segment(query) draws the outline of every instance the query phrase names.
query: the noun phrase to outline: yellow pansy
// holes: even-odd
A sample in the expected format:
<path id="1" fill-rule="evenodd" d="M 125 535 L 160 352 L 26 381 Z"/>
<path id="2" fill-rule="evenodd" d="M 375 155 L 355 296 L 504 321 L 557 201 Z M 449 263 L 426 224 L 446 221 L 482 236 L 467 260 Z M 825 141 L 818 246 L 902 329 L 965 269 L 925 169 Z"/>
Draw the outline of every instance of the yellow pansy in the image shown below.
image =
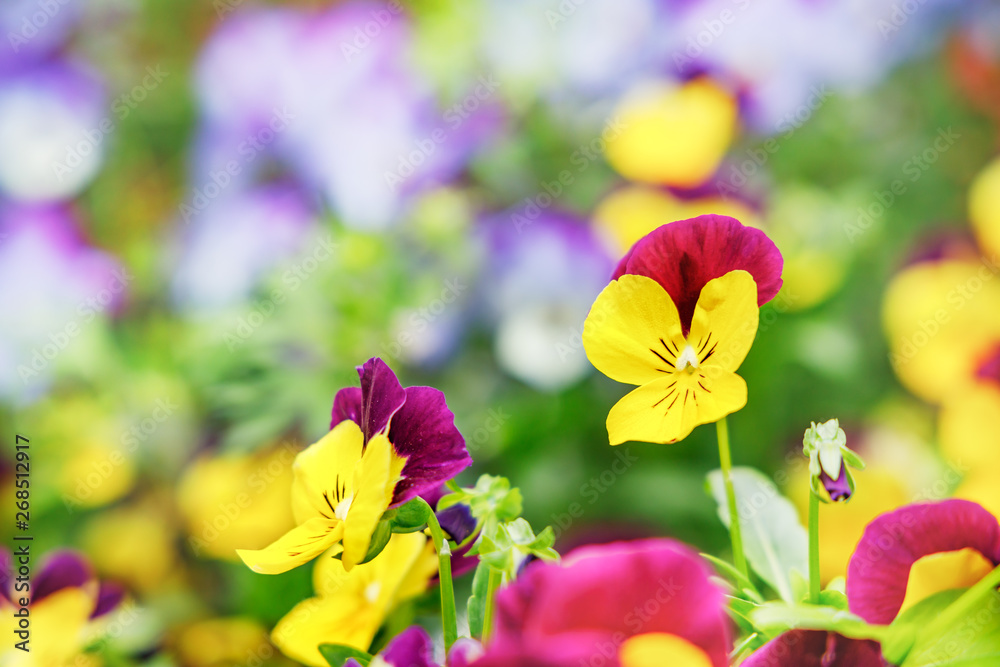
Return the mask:
<path id="1" fill-rule="evenodd" d="M 346 420 L 339 423 L 326 435 L 297 456 L 293 465 L 292 510 L 297 526 L 269 546 L 259 550 L 237 550 L 238 555 L 252 570 L 267 574 L 281 573 L 308 562 L 339 542 L 343 543 L 342 562 L 347 571 L 365 559 L 374 530 L 382 515 L 390 506 L 395 488 L 406 460 L 395 452 L 386 434 L 381 432 L 372 436 L 366 444 L 361 428 L 354 421 Z"/>
<path id="2" fill-rule="evenodd" d="M 686 336 L 676 306 L 667 291 L 656 281 L 646 276 L 627 274 L 610 283 L 598 297 L 584 325 L 583 342 L 589 359 L 601 372 L 620 382 L 639 385 L 613 407 L 606 421 L 612 446 L 631 440 L 666 443 L 682 440 L 698 425 L 713 422 L 744 407 L 747 399 L 746 382 L 735 373 L 751 347 L 758 325 L 757 286 L 748 272 L 736 269 L 708 282 L 701 291 Z"/>
<path id="3" fill-rule="evenodd" d="M 301 602 L 279 621 L 272 634 L 272 641 L 288 656 L 305 664 L 317 667 L 328 667 L 317 648 L 320 643 L 342 644 L 366 650 L 388 614 L 400 603 L 423 593 L 437 570 L 437 561 L 431 542 L 421 533 L 393 534 L 379 558 L 348 570 L 330 554 L 318 561 L 313 572 L 313 582 L 317 596 Z"/>
<path id="4" fill-rule="evenodd" d="M 738 110 L 735 97 L 708 77 L 700 77 L 680 85 L 664 82 L 649 83 L 633 90 L 620 102 L 614 113 L 623 129 L 609 140 L 606 151 L 608 161 L 622 175 L 634 181 L 693 188 L 708 179 L 716 170 L 730 144 L 736 129 Z"/>

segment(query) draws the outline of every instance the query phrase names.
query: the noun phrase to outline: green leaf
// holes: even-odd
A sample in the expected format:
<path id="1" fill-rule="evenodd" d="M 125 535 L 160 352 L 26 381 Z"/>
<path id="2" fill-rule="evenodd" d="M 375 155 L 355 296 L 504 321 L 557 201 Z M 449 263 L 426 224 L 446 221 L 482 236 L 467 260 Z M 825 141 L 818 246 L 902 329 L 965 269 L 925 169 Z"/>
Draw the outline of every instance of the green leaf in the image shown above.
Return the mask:
<path id="1" fill-rule="evenodd" d="M 787 602 L 795 601 L 791 576 L 793 569 L 801 574 L 808 572 L 808 533 L 801 524 L 795 506 L 781 494 L 771 480 L 754 468 L 738 467 L 731 471 L 739 512 L 745 556 L 755 572 Z M 708 474 L 709 487 L 718 504 L 718 515 L 727 528 L 730 522 L 728 506 L 721 470 L 715 470 Z"/>
<path id="2" fill-rule="evenodd" d="M 429 507 L 426 502 L 418 498 L 414 498 L 403 505 L 383 515 L 383 520 L 389 520 L 392 533 L 412 533 L 423 529 L 427 525 Z"/>
<path id="3" fill-rule="evenodd" d="M 490 574 L 490 564 L 481 561 L 476 568 L 472 584 L 472 594 L 468 601 L 467 612 L 471 637 L 478 638 L 482 637 Z"/>
<path id="4" fill-rule="evenodd" d="M 901 615 L 891 626 L 891 637 L 885 644 L 886 654 L 898 659 L 901 648 L 912 640 L 913 645 L 901 663 L 902 667 L 993 667 L 1000 664 L 1000 593 L 992 590 L 967 611 L 957 622 L 947 625 L 942 632 L 929 636 L 927 632 L 932 621 L 966 591 L 962 589 L 941 592 L 925 599 Z"/>
<path id="5" fill-rule="evenodd" d="M 792 605 L 779 602 L 770 602 L 759 606 L 749 615 L 756 627 L 770 636 L 774 636 L 790 629 L 807 629 L 833 631 L 848 637 L 859 639 L 872 639 L 881 641 L 890 635 L 890 628 L 886 626 L 871 625 L 855 615 L 845 610 L 831 607 L 804 604 Z"/>
<path id="6" fill-rule="evenodd" d="M 348 659 L 353 658 L 365 667 L 372 661 L 373 656 L 363 651 L 349 646 L 336 644 L 322 644 L 317 647 L 319 651 L 331 667 L 342 667 Z"/>
<path id="7" fill-rule="evenodd" d="M 732 582 L 735 588 L 747 595 L 748 599 L 756 601 L 762 601 L 759 592 L 750 580 L 732 565 L 727 562 L 706 553 L 701 553 L 700 556 L 711 563 L 721 573 L 726 575 Z"/>

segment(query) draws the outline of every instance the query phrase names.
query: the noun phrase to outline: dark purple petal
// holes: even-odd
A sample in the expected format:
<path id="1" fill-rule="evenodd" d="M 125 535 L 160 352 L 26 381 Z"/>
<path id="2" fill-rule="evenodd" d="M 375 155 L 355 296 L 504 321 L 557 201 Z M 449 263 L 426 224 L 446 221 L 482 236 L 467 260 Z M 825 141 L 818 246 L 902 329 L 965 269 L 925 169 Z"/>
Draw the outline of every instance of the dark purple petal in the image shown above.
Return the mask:
<path id="1" fill-rule="evenodd" d="M 366 443 L 374 435 L 384 430 L 393 416 L 401 407 L 406 399 L 406 394 L 395 375 L 382 359 L 376 357 L 370 359 L 357 369 L 361 384 L 360 388 L 348 388 L 340 390 L 335 397 L 332 414 L 331 429 L 337 424 L 346 419 L 352 420 L 361 427 Z"/>
<path id="2" fill-rule="evenodd" d="M 433 659 L 433 644 L 427 632 L 419 626 L 411 626 L 392 639 L 380 655 L 388 664 L 394 667 L 438 667 Z"/>
<path id="3" fill-rule="evenodd" d="M 919 559 L 928 555 L 970 548 L 975 549 L 994 564 L 1000 563 L 1000 525 L 995 517 L 978 504 L 966 500 L 953 499 L 932 503 L 914 504 L 880 515 L 868 525 L 849 562 L 846 589 L 850 610 L 869 623 L 888 624 L 896 617 L 904 601 L 911 567 Z"/>
<path id="4" fill-rule="evenodd" d="M 435 488 L 421 493 L 420 492 L 420 497 L 424 499 L 432 509 L 436 510 L 438 503 L 442 497 L 451 493 L 451 492 L 444 483 Z"/>
<path id="5" fill-rule="evenodd" d="M 109 582 L 105 581 L 100 583 L 97 601 L 95 608 L 91 615 L 91 618 L 97 618 L 113 611 L 121 602 L 125 595 L 126 589 L 121 585 L 115 582 Z"/>
<path id="6" fill-rule="evenodd" d="M 44 560 L 38 571 L 33 583 L 32 604 L 37 603 L 46 597 L 66 588 L 75 587 L 81 587 L 95 579 L 94 574 L 89 564 L 82 555 L 73 551 L 65 550 L 52 553 Z"/>
<path id="7" fill-rule="evenodd" d="M 726 615 L 724 594 L 711 580 L 711 571 L 695 552 L 677 542 L 665 538 L 584 547 L 571 553 L 562 565 L 535 563 L 498 595 L 494 641 L 487 653 L 494 656 L 494 644 L 511 655 L 562 656 L 571 646 L 574 656 L 600 656 L 609 639 L 617 637 L 617 645 L 632 635 L 661 632 L 682 637 L 705 651 L 715 667 L 726 667 L 730 645 L 730 624 Z"/>
<path id="8" fill-rule="evenodd" d="M 468 506 L 459 504 L 460 505 L 454 505 L 442 511 L 436 513 L 437 518 L 440 525 L 453 541 L 461 543 L 470 536 L 477 526 L 477 522 L 473 516 Z"/>
<path id="9" fill-rule="evenodd" d="M 479 563 L 478 555 L 469 556 L 468 553 L 474 547 L 474 542 L 452 552 L 451 563 L 452 577 L 457 578 L 475 570 Z"/>
<path id="10" fill-rule="evenodd" d="M 389 436 L 396 452 L 407 459 L 402 472 L 402 480 L 396 485 L 392 507 L 396 507 L 423 493 L 431 491 L 469 466 L 472 461 L 465 447 L 464 439 L 454 424 L 454 415 L 447 407 L 443 393 L 430 387 L 410 387 L 405 390 L 405 401 L 392 420 Z"/>
<path id="11" fill-rule="evenodd" d="M 847 474 L 846 465 L 842 462 L 839 476 L 836 480 L 832 479 L 821 467 L 820 480 L 829 495 L 831 500 L 835 502 L 848 500 L 851 495 L 850 485 L 847 478 Z"/>
<path id="12" fill-rule="evenodd" d="M 727 216 L 709 214 L 663 225 L 639 240 L 620 261 L 612 277 L 616 279 L 625 274 L 643 275 L 654 279 L 668 292 L 678 309 L 684 331 L 689 330 L 697 301 L 705 284 L 734 270 L 744 270 L 750 273 L 757 285 L 759 306 L 772 299 L 781 288 L 783 259 L 775 244 L 760 230 L 742 225 L 738 220 Z"/>
<path id="13" fill-rule="evenodd" d="M 785 633 L 764 645 L 742 663 L 740 667 L 882 667 L 888 665 L 882 658 L 879 646 L 876 642 L 850 639 L 837 634 L 820 631 L 793 630 Z"/>

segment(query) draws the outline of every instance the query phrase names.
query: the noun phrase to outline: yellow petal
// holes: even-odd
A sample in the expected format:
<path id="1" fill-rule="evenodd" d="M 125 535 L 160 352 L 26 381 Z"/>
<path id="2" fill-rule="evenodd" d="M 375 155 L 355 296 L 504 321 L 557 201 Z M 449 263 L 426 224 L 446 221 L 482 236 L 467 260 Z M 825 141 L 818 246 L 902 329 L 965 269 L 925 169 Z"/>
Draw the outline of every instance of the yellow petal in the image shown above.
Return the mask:
<path id="1" fill-rule="evenodd" d="M 400 602 L 422 594 L 427 590 L 431 579 L 437 574 L 439 561 L 431 540 L 425 538 L 422 546 L 418 541 L 414 541 L 417 551 L 415 558 L 400 583 L 395 595 L 395 599 Z"/>
<path id="2" fill-rule="evenodd" d="M 79 654 L 85 640 L 85 632 L 89 617 L 96 605 L 96 586 L 85 586 L 68 588 L 58 591 L 30 606 L 31 625 L 30 652 L 26 657 L 34 658 L 34 664 L 30 659 L 25 662 L 29 665 L 63 665 Z M 12 650 L 10 643 L 3 647 L 3 651 L 10 650 L 15 656 L 23 652 Z M 13 640 L 8 636 L 7 641 Z"/>
<path id="3" fill-rule="evenodd" d="M 355 467 L 361 458 L 364 447 L 364 438 L 360 427 L 352 421 L 346 420 L 339 423 L 321 439 L 298 454 L 293 465 L 294 477 L 292 496 L 293 511 L 297 522 L 301 523 L 310 518 L 317 517 L 334 518 L 333 511 L 345 489 L 351 482 Z"/>
<path id="4" fill-rule="evenodd" d="M 981 382 L 948 398 L 942 407 L 939 424 L 942 454 L 959 470 L 997 470 L 1000 465 L 1000 431 L 997 427 L 1000 422 L 1000 386 L 987 382 Z"/>
<path id="5" fill-rule="evenodd" d="M 314 597 L 301 602 L 279 621 L 272 632 L 271 639 L 285 655 L 301 663 L 315 667 L 329 667 L 327 663 L 318 650 L 318 645 L 325 643 L 342 644 L 366 651 L 384 619 L 384 610 L 379 607 L 350 604 L 345 604 L 343 599 L 338 597 L 326 598 Z"/>
<path id="6" fill-rule="evenodd" d="M 704 651 L 690 642 L 678 636 L 666 633 L 645 633 L 628 638 L 620 647 L 618 656 L 621 667 L 661 667 L 666 664 L 675 667 L 712 667 L 712 661 Z"/>
<path id="7" fill-rule="evenodd" d="M 614 110 L 621 127 L 618 133 L 608 137 L 606 155 L 609 162 L 618 172 L 633 181 L 691 187 L 701 184 L 715 172 L 731 141 L 736 128 L 737 104 L 733 96 L 705 76 L 678 86 L 671 83 L 647 84 L 630 92 Z"/>
<path id="8" fill-rule="evenodd" d="M 708 282 L 702 290 L 693 315 L 691 329 L 688 337 L 709 377 L 718 376 L 733 372 L 738 368 L 748 353 L 756 335 L 759 317 L 756 283 L 747 271 L 736 270 Z"/>
<path id="9" fill-rule="evenodd" d="M 911 391 L 931 403 L 938 404 L 973 381 L 977 366 L 1000 338 L 1000 282 L 985 259 L 981 262 L 953 261 L 926 262 L 912 266 L 899 273 L 889 285 L 883 306 L 883 321 L 890 347 L 890 360 L 901 382 Z"/>
<path id="10" fill-rule="evenodd" d="M 257 572 L 267 574 L 278 574 L 303 564 L 315 558 L 341 539 L 344 533 L 343 523 L 336 519 L 316 517 L 293 529 L 263 550 L 237 550 L 237 553 L 246 565 Z"/>
<path id="11" fill-rule="evenodd" d="M 983 248 L 986 249 L 995 263 L 1000 252 L 1000 158 L 995 158 L 976 177 L 969 191 L 969 216 L 978 239 Z"/>
<path id="12" fill-rule="evenodd" d="M 610 444 L 615 445 L 631 440 L 660 443 L 671 443 L 684 439 L 698 425 L 715 422 L 723 417 L 744 407 L 747 399 L 747 388 L 742 378 L 732 373 L 721 375 L 713 380 L 696 370 L 691 373 L 683 371 L 641 386 L 625 396 L 611 409 L 607 421 Z"/>
<path id="13" fill-rule="evenodd" d="M 366 556 L 372 535 L 381 517 L 391 503 L 394 488 L 402 466 L 386 434 L 378 434 L 369 440 L 362 458 L 355 470 L 350 492 L 354 495 L 345 522 L 342 559 L 345 569 L 349 570 Z"/>
<path id="14" fill-rule="evenodd" d="M 977 583 L 993 569 L 993 563 L 972 547 L 959 550 L 933 554 L 920 558 L 912 565 L 908 578 L 905 597 L 900 609 L 900 613 L 930 596 L 943 591 L 968 588 Z"/>
<path id="15" fill-rule="evenodd" d="M 640 385 L 661 378 L 673 370 L 671 365 L 677 351 L 685 345 L 677 309 L 667 292 L 654 279 L 636 275 L 625 275 L 609 284 L 596 299 L 584 324 L 583 343 L 589 360 L 602 373 L 620 382 Z"/>

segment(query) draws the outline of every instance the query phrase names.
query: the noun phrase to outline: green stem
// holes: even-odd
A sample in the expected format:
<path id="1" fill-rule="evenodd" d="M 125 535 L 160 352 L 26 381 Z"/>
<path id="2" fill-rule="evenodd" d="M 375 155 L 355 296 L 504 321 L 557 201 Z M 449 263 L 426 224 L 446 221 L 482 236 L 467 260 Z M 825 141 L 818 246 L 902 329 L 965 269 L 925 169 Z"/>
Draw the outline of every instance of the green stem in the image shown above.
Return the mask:
<path id="1" fill-rule="evenodd" d="M 720 461 L 728 504 L 730 519 L 730 533 L 734 562 L 737 569 L 743 576 L 750 579 L 742 543 L 741 530 L 736 498 L 731 476 L 731 458 L 727 422 L 724 417 L 716 422 Z"/>
<path id="2" fill-rule="evenodd" d="M 810 498 L 809 505 L 809 581 L 810 601 L 814 604 L 819 604 L 821 587 L 820 582 L 819 557 L 819 500 L 816 494 L 810 489 L 809 494 Z"/>
<path id="3" fill-rule="evenodd" d="M 485 644 L 489 638 L 492 630 L 495 605 L 495 600 L 497 592 L 502 582 L 502 572 L 496 568 L 491 566 L 488 582 L 488 587 L 483 622 L 482 642 Z"/>
<path id="4" fill-rule="evenodd" d="M 451 551 L 450 546 L 433 511 L 427 504 L 428 517 L 427 522 L 439 559 L 439 571 L 443 632 L 446 652 L 450 650 L 457 638 L 457 614 L 451 568 Z"/>

